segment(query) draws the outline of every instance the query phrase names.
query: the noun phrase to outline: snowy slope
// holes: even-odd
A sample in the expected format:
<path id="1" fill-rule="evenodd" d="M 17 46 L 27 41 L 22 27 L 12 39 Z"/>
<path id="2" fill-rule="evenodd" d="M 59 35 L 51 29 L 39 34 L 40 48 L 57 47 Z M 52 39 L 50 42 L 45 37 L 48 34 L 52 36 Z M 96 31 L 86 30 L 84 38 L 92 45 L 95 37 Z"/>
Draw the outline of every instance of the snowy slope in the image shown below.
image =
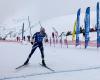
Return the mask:
<path id="1" fill-rule="evenodd" d="M 33 34 L 37 31 L 39 31 L 40 27 L 43 26 L 46 30 L 47 33 L 49 37 L 51 37 L 51 33 L 54 32 L 53 28 L 55 28 L 58 32 L 59 35 L 63 32 L 67 33 L 69 31 L 73 31 L 74 24 L 76 19 L 76 14 L 70 14 L 72 15 L 62 16 L 61 16 L 53 18 L 46 20 L 33 22 L 32 19 L 30 19 L 31 25 L 30 25 L 32 29 L 31 32 Z M 21 33 L 22 25 L 24 21 L 25 31 L 24 35 L 26 35 L 24 36 L 30 35 L 30 31 L 28 22 L 27 17 L 25 19 L 21 18 L 24 19 L 20 22 L 19 20 L 19 23 L 15 22 L 14 24 L 13 21 L 9 21 L 11 22 L 7 21 L 10 23 L 8 24 L 12 26 L 10 26 L 11 27 L 15 29 L 11 31 L 13 31 L 12 35 L 14 35 L 16 33 L 17 36 L 20 32 Z M 90 27 L 93 27 L 94 29 L 96 22 L 96 11 L 91 11 L 91 16 L 90 14 L 91 18 L 90 16 L 91 20 L 90 23 Z M 80 26 L 84 27 L 84 21 L 85 13 L 81 13 L 80 20 Z M 10 30 L 9 29 L 9 25 L 8 27 L 7 25 L 5 32 L 4 30 L 1 30 L 1 33 L 7 33 L 7 29 L 9 33 Z M 39 25 L 41 24 L 41 26 Z M 21 36 L 21 34 L 19 35 Z M 39 23 L 40 21 L 40 24 Z"/>
<path id="2" fill-rule="evenodd" d="M 17 70 L 15 70 L 15 68 L 23 63 L 26 59 L 31 49 L 31 45 L 27 43 L 27 45 L 23 44 L 15 43 L 5 43 L 1 42 L 0 45 L 0 80 L 33 80 L 31 79 L 38 80 L 64 80 L 68 79 L 73 80 L 84 80 L 88 79 L 95 80 L 99 80 L 100 78 L 99 76 L 100 72 L 100 50 L 95 47 L 88 47 L 88 49 L 84 49 L 81 45 L 81 48 L 75 48 L 75 46 L 69 46 L 69 48 L 63 45 L 62 49 L 60 45 L 59 45 L 55 47 L 52 44 L 52 47 L 49 46 L 51 45 L 45 44 L 44 49 L 45 47 L 45 59 L 48 66 L 55 70 L 55 73 L 54 73 L 51 71 L 40 66 L 39 63 L 41 63 L 40 53 L 39 49 L 36 50 L 34 55 L 32 57 L 30 61 L 30 63 L 27 67 Z"/>

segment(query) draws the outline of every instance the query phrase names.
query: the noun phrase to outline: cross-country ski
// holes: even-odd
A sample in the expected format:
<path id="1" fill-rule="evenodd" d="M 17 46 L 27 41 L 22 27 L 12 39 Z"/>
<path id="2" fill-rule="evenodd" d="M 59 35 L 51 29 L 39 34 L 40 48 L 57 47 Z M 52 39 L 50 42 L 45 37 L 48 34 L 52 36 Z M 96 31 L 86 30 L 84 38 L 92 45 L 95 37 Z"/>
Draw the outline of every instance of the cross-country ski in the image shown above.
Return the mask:
<path id="1" fill-rule="evenodd" d="M 18 69 L 29 66 L 27 65 L 22 64 L 22 65 L 19 66 L 14 69 Z"/>
<path id="2" fill-rule="evenodd" d="M 44 65 L 40 64 L 41 66 L 49 70 L 54 72 L 56 70 L 54 70 L 46 65 L 45 67 Z"/>

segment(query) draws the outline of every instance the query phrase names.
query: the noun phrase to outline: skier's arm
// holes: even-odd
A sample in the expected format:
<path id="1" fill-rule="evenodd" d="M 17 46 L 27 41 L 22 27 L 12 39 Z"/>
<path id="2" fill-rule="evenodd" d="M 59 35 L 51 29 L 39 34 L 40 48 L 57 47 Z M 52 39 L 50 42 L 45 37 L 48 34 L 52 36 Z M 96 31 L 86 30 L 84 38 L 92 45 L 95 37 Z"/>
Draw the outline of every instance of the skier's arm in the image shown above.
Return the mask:
<path id="1" fill-rule="evenodd" d="M 31 42 L 32 46 L 33 45 L 35 41 L 32 37 Z"/>
<path id="2" fill-rule="evenodd" d="M 31 44 L 33 45 L 35 41 L 35 38 L 36 34 L 34 34 L 31 40 Z"/>

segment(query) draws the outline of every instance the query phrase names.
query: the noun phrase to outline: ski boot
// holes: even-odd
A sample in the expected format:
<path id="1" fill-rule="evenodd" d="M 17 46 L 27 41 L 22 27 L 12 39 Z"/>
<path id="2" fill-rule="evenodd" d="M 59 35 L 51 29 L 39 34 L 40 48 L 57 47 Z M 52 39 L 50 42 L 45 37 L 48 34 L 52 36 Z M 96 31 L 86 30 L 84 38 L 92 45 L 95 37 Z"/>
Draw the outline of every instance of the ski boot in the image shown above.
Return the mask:
<path id="1" fill-rule="evenodd" d="M 42 66 L 46 66 L 45 62 L 46 61 L 42 60 Z"/>
<path id="2" fill-rule="evenodd" d="M 28 64 L 29 60 L 26 60 L 24 63 L 24 65 L 28 65 L 29 63 Z"/>

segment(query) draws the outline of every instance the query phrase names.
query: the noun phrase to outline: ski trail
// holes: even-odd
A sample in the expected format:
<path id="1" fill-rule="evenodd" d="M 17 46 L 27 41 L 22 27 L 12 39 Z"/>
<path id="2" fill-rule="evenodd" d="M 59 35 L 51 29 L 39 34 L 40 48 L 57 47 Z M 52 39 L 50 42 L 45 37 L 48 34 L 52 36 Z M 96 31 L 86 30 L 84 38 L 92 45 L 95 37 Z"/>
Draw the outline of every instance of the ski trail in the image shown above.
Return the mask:
<path id="1" fill-rule="evenodd" d="M 56 71 L 52 72 L 51 70 L 51 72 L 39 73 L 36 74 L 32 73 L 28 75 L 24 75 L 11 77 L 5 77 L 0 79 L 0 80 L 4 80 L 15 79 L 16 77 L 16 79 L 20 78 L 24 78 L 33 76 L 37 76 L 46 75 L 55 74 L 62 73 L 75 72 L 86 71 L 91 70 L 95 70 L 100 69 L 100 66 L 96 67 L 91 67 L 80 69 L 67 70 Z"/>

